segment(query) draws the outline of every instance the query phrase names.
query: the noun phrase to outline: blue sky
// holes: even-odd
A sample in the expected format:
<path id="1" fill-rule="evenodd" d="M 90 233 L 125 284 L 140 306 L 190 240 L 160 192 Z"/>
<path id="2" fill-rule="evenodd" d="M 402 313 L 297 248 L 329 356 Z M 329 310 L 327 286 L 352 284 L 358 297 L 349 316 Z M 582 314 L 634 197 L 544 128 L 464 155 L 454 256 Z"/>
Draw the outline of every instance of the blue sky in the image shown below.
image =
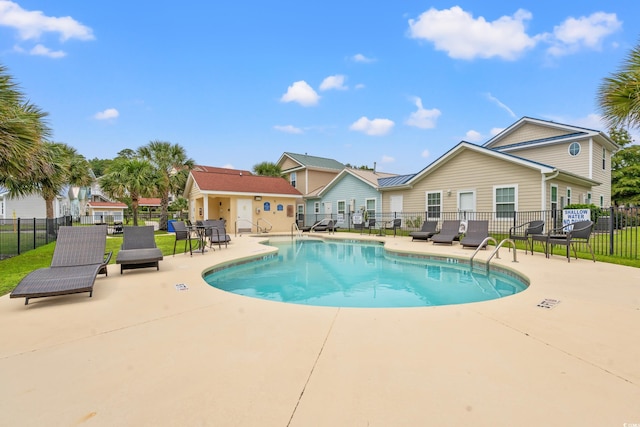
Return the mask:
<path id="1" fill-rule="evenodd" d="M 480 144 L 524 116 L 603 130 L 597 111 L 596 94 L 602 79 L 617 70 L 630 50 L 640 41 L 636 20 L 640 15 L 640 2 L 632 0 L 563 2 L 555 1 L 407 1 L 385 2 L 326 0 L 322 2 L 278 1 L 154 1 L 0 0 L 0 60 L 32 102 L 48 113 L 54 141 L 68 143 L 88 158 L 113 158 L 122 148 L 136 149 L 154 139 L 179 143 L 198 164 L 247 169 L 262 161 L 277 161 L 284 151 L 334 158 L 344 163 L 373 166 L 382 171 L 404 174 L 417 172 L 462 140 Z"/>

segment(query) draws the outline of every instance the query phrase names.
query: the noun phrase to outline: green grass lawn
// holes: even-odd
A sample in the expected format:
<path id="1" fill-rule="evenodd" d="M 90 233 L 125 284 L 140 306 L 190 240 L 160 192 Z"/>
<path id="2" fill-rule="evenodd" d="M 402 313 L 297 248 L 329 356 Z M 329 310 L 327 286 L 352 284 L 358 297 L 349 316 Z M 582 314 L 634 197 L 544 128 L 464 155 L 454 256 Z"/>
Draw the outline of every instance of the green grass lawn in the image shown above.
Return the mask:
<path id="1" fill-rule="evenodd" d="M 2 273 L 0 276 L 0 296 L 11 292 L 23 277 L 24 277 L 30 272 L 36 269 L 50 266 L 55 246 L 54 242 L 26 252 L 20 255 L 1 261 L 0 266 Z M 155 238 L 157 246 L 161 249 L 163 255 L 172 255 L 175 238 L 174 233 L 157 232 Z M 122 243 L 122 235 L 118 236 L 111 236 L 107 237 L 106 252 L 114 251 L 109 264 L 114 264 L 119 250 Z M 178 244 L 176 248 L 176 253 L 182 253 L 184 249 L 184 244 Z"/>
<path id="2" fill-rule="evenodd" d="M 50 265 L 53 254 L 55 243 L 51 243 L 12 258 L 0 261 L 2 272 L 0 276 L 0 296 L 11 292 L 23 277 L 33 270 Z M 172 255 L 173 247 L 175 240 L 174 233 L 156 232 L 156 243 L 164 255 Z M 640 267 L 640 260 L 630 259 L 615 256 L 601 255 L 596 255 L 596 261 L 629 266 Z M 114 263 L 122 241 L 122 235 L 107 238 L 106 252 L 114 251 L 110 263 Z M 594 248 L 598 245 L 608 245 L 609 235 L 596 235 L 592 237 L 591 243 Z M 567 248 L 558 246 L 554 250 L 554 256 L 564 256 Z M 591 259 L 591 255 L 585 249 L 578 252 L 578 258 Z M 637 233 L 635 227 L 628 230 L 620 230 L 619 233 Z M 175 252 L 182 253 L 184 249 L 184 244 L 178 244 Z M 542 245 L 536 243 L 535 252 L 544 252 Z M 517 242 L 516 247 L 524 252 L 524 242 Z M 636 239 L 621 239 L 626 244 L 631 244 Z M 408 235 L 408 232 L 398 232 L 398 235 Z M 501 236 L 494 236 L 499 243 Z M 359 234 L 359 231 L 351 231 L 355 234 Z M 426 244 L 423 242 L 416 242 L 416 244 Z M 340 232 L 349 232 L 344 229 Z"/>

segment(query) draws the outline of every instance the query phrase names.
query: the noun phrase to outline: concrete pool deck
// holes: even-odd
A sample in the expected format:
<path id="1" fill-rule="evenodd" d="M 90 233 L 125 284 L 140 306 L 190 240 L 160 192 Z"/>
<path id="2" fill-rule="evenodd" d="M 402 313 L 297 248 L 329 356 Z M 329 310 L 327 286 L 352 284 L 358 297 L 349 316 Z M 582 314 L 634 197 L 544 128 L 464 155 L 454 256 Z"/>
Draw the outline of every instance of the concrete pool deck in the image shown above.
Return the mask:
<path id="1" fill-rule="evenodd" d="M 621 426 L 640 422 L 640 269 L 554 256 L 550 259 L 518 251 L 518 264 L 505 247 L 496 263 L 519 271 L 532 280 L 526 291 L 500 300 L 449 306 L 400 309 L 367 309 L 314 307 L 271 302 L 234 295 L 210 287 L 200 278 L 204 269 L 224 261 L 270 252 L 257 238 L 234 236 L 228 249 L 166 257 L 156 269 L 128 270 L 122 276 L 117 265 L 109 265 L 109 276 L 97 278 L 92 299 L 84 294 L 30 300 L 0 297 L 0 425 L 13 426 L 411 426 L 435 425 L 512 426 Z M 383 238 L 389 249 L 440 254 L 469 258 L 473 250 L 389 236 Z M 560 300 L 552 309 L 537 306 L 544 299 Z M 356 234 L 337 233 L 336 237 L 362 238 Z M 479 252 L 478 259 L 486 259 L 491 250 Z M 187 284 L 187 291 L 177 291 L 175 284 Z"/>

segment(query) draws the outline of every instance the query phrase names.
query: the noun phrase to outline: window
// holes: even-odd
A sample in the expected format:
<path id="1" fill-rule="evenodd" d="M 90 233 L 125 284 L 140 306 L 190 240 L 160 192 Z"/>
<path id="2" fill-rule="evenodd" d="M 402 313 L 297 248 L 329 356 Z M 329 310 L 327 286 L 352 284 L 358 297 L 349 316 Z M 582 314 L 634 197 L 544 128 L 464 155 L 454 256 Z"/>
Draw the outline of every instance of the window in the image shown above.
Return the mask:
<path id="1" fill-rule="evenodd" d="M 504 187 L 494 187 L 495 195 L 495 206 L 496 218 L 513 218 L 517 207 L 516 204 L 516 200 L 517 186 L 506 186 Z"/>
<path id="2" fill-rule="evenodd" d="M 566 201 L 567 205 L 570 205 L 571 203 L 571 188 L 569 187 L 567 187 L 566 197 Z"/>
<path id="3" fill-rule="evenodd" d="M 587 192 L 587 198 L 585 202 L 587 204 L 591 204 L 592 202 L 592 194 L 591 192 Z"/>
<path id="4" fill-rule="evenodd" d="M 553 211 L 557 210 L 558 204 L 558 189 L 557 185 L 551 185 L 551 192 L 550 196 L 551 210 Z"/>
<path id="5" fill-rule="evenodd" d="M 580 143 L 574 142 L 572 143 L 571 143 L 568 150 L 570 155 L 572 156 L 576 156 L 580 153 L 581 149 Z"/>
<path id="6" fill-rule="evenodd" d="M 291 172 L 289 176 L 290 182 L 291 185 L 295 188 L 296 188 L 297 178 L 297 173 L 295 172 Z"/>
<path id="7" fill-rule="evenodd" d="M 319 214 L 320 212 L 320 202 L 314 202 L 314 212 L 315 214 Z"/>
<path id="8" fill-rule="evenodd" d="M 602 152 L 602 169 L 605 170 L 606 170 L 606 148 L 603 147 Z"/>
<path id="9" fill-rule="evenodd" d="M 426 204 L 427 218 L 440 218 L 442 210 L 442 203 L 441 205 L 442 197 L 442 192 L 426 192 L 426 199 L 427 203 Z"/>
<path id="10" fill-rule="evenodd" d="M 601 195 L 600 198 L 600 208 L 604 208 L 604 196 Z"/>
<path id="11" fill-rule="evenodd" d="M 366 210 L 368 214 L 368 218 L 375 218 L 376 208 L 376 199 L 367 199 L 366 202 Z"/>
<path id="12" fill-rule="evenodd" d="M 346 201 L 342 200 L 341 200 L 337 202 L 337 209 L 338 219 L 344 220 L 344 216 L 346 208 Z"/>

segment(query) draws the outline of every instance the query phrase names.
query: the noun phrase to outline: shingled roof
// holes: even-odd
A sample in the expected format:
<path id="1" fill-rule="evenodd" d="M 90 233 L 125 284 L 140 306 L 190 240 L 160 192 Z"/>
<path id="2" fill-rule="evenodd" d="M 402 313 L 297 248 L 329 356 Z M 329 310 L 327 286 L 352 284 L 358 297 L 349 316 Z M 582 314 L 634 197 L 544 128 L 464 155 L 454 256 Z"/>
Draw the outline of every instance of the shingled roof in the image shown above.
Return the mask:
<path id="1" fill-rule="evenodd" d="M 308 154 L 298 154 L 289 152 L 285 152 L 281 157 L 282 158 L 278 161 L 278 165 L 281 162 L 283 157 L 288 157 L 299 164 L 301 168 L 302 167 L 320 169 L 327 169 L 331 170 L 340 171 L 345 168 L 345 165 L 333 159 L 307 155 Z"/>
<path id="2" fill-rule="evenodd" d="M 193 182 L 202 192 L 207 193 L 245 194 L 252 195 L 272 194 L 294 196 L 300 196 L 302 195 L 298 190 L 291 186 L 289 182 L 283 178 L 254 175 L 247 171 L 223 168 L 199 167 L 192 170 L 186 187 L 188 189 Z"/>

